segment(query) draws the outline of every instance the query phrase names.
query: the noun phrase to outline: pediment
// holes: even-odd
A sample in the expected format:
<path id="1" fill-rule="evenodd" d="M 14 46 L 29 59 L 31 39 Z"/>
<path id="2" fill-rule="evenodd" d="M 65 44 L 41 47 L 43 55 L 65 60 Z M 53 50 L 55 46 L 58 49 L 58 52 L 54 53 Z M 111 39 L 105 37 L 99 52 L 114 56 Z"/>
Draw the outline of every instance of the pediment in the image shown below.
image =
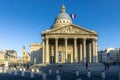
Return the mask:
<path id="1" fill-rule="evenodd" d="M 87 29 L 74 25 L 70 25 L 62 27 L 56 29 L 52 29 L 46 32 L 47 33 L 51 34 L 49 33 L 53 34 L 51 33 L 64 34 L 96 34 L 97 36 L 97 33 L 93 31 Z"/>

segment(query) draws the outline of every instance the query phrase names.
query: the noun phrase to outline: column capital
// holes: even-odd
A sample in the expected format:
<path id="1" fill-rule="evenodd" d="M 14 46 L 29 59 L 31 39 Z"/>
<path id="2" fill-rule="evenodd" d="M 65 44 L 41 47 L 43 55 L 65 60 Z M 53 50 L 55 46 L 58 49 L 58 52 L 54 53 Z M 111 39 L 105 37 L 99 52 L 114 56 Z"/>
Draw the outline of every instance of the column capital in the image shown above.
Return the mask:
<path id="1" fill-rule="evenodd" d="M 56 37 L 55 36 L 55 40 L 58 40 L 60 38 Z"/>
<path id="2" fill-rule="evenodd" d="M 63 38 L 66 40 L 68 40 L 68 38 Z"/>
<path id="3" fill-rule="evenodd" d="M 97 42 L 97 39 L 91 39 L 95 42 Z"/>
<path id="4" fill-rule="evenodd" d="M 42 38 L 43 41 L 45 39 L 43 35 Z"/>
<path id="5" fill-rule="evenodd" d="M 91 40 L 98 41 L 96 40 L 98 39 L 94 38 Z"/>
<path id="6" fill-rule="evenodd" d="M 83 38 L 83 40 L 87 40 L 87 38 Z"/>
<path id="7" fill-rule="evenodd" d="M 47 40 L 49 40 L 49 38 L 44 38 Z"/>
<path id="8" fill-rule="evenodd" d="M 77 40 L 77 38 L 74 38 L 74 40 Z"/>
<path id="9" fill-rule="evenodd" d="M 43 41 L 46 39 L 42 38 L 42 42 Z"/>

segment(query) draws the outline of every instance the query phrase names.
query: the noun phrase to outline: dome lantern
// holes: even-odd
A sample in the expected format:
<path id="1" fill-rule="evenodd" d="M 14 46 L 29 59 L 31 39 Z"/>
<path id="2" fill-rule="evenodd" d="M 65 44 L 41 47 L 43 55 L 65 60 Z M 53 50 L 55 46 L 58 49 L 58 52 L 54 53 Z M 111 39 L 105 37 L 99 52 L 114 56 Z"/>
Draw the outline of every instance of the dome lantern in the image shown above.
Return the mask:
<path id="1" fill-rule="evenodd" d="M 65 7 L 66 6 L 62 5 L 61 12 L 66 12 Z"/>

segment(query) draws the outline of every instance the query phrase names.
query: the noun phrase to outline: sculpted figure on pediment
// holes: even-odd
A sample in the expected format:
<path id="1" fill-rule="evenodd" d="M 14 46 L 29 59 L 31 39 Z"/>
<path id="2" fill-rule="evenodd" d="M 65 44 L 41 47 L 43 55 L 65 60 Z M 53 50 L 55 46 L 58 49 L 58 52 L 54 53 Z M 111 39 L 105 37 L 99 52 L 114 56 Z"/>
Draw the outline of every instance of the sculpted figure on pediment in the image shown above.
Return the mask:
<path id="1" fill-rule="evenodd" d="M 70 27 L 67 27 L 57 30 L 51 33 L 77 33 L 84 34 L 88 34 L 90 33 L 86 31 L 72 26 L 68 26 Z"/>

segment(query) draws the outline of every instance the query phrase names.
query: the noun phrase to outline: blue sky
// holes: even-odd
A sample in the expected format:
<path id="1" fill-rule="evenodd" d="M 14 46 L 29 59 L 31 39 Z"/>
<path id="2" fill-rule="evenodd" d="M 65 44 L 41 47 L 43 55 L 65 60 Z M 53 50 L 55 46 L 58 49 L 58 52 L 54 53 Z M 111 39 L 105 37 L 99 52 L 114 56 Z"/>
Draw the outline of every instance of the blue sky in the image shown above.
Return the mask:
<path id="1" fill-rule="evenodd" d="M 11 49 L 13 49 L 17 51 L 19 56 L 21 56 L 22 52 L 22 48 L 24 44 L 29 52 L 29 46 L 31 42 L 40 43 L 41 43 L 41 34 L 43 30 L 50 29 L 50 28 L 53 23 L 55 18 L 58 14 L 60 11 L 61 6 L 62 4 L 62 0 L 0 0 L 0 50 Z M 120 31 L 120 0 L 65 0 L 65 4 L 67 13 L 71 14 L 74 13 L 78 16 L 77 17 L 76 19 L 73 19 L 73 23 L 84 27 L 85 28 L 87 28 L 91 30 L 95 30 L 98 34 L 99 35 L 98 40 L 99 49 L 102 49 L 110 47 L 119 48 L 120 46 L 120 35 L 119 37 Z"/>

